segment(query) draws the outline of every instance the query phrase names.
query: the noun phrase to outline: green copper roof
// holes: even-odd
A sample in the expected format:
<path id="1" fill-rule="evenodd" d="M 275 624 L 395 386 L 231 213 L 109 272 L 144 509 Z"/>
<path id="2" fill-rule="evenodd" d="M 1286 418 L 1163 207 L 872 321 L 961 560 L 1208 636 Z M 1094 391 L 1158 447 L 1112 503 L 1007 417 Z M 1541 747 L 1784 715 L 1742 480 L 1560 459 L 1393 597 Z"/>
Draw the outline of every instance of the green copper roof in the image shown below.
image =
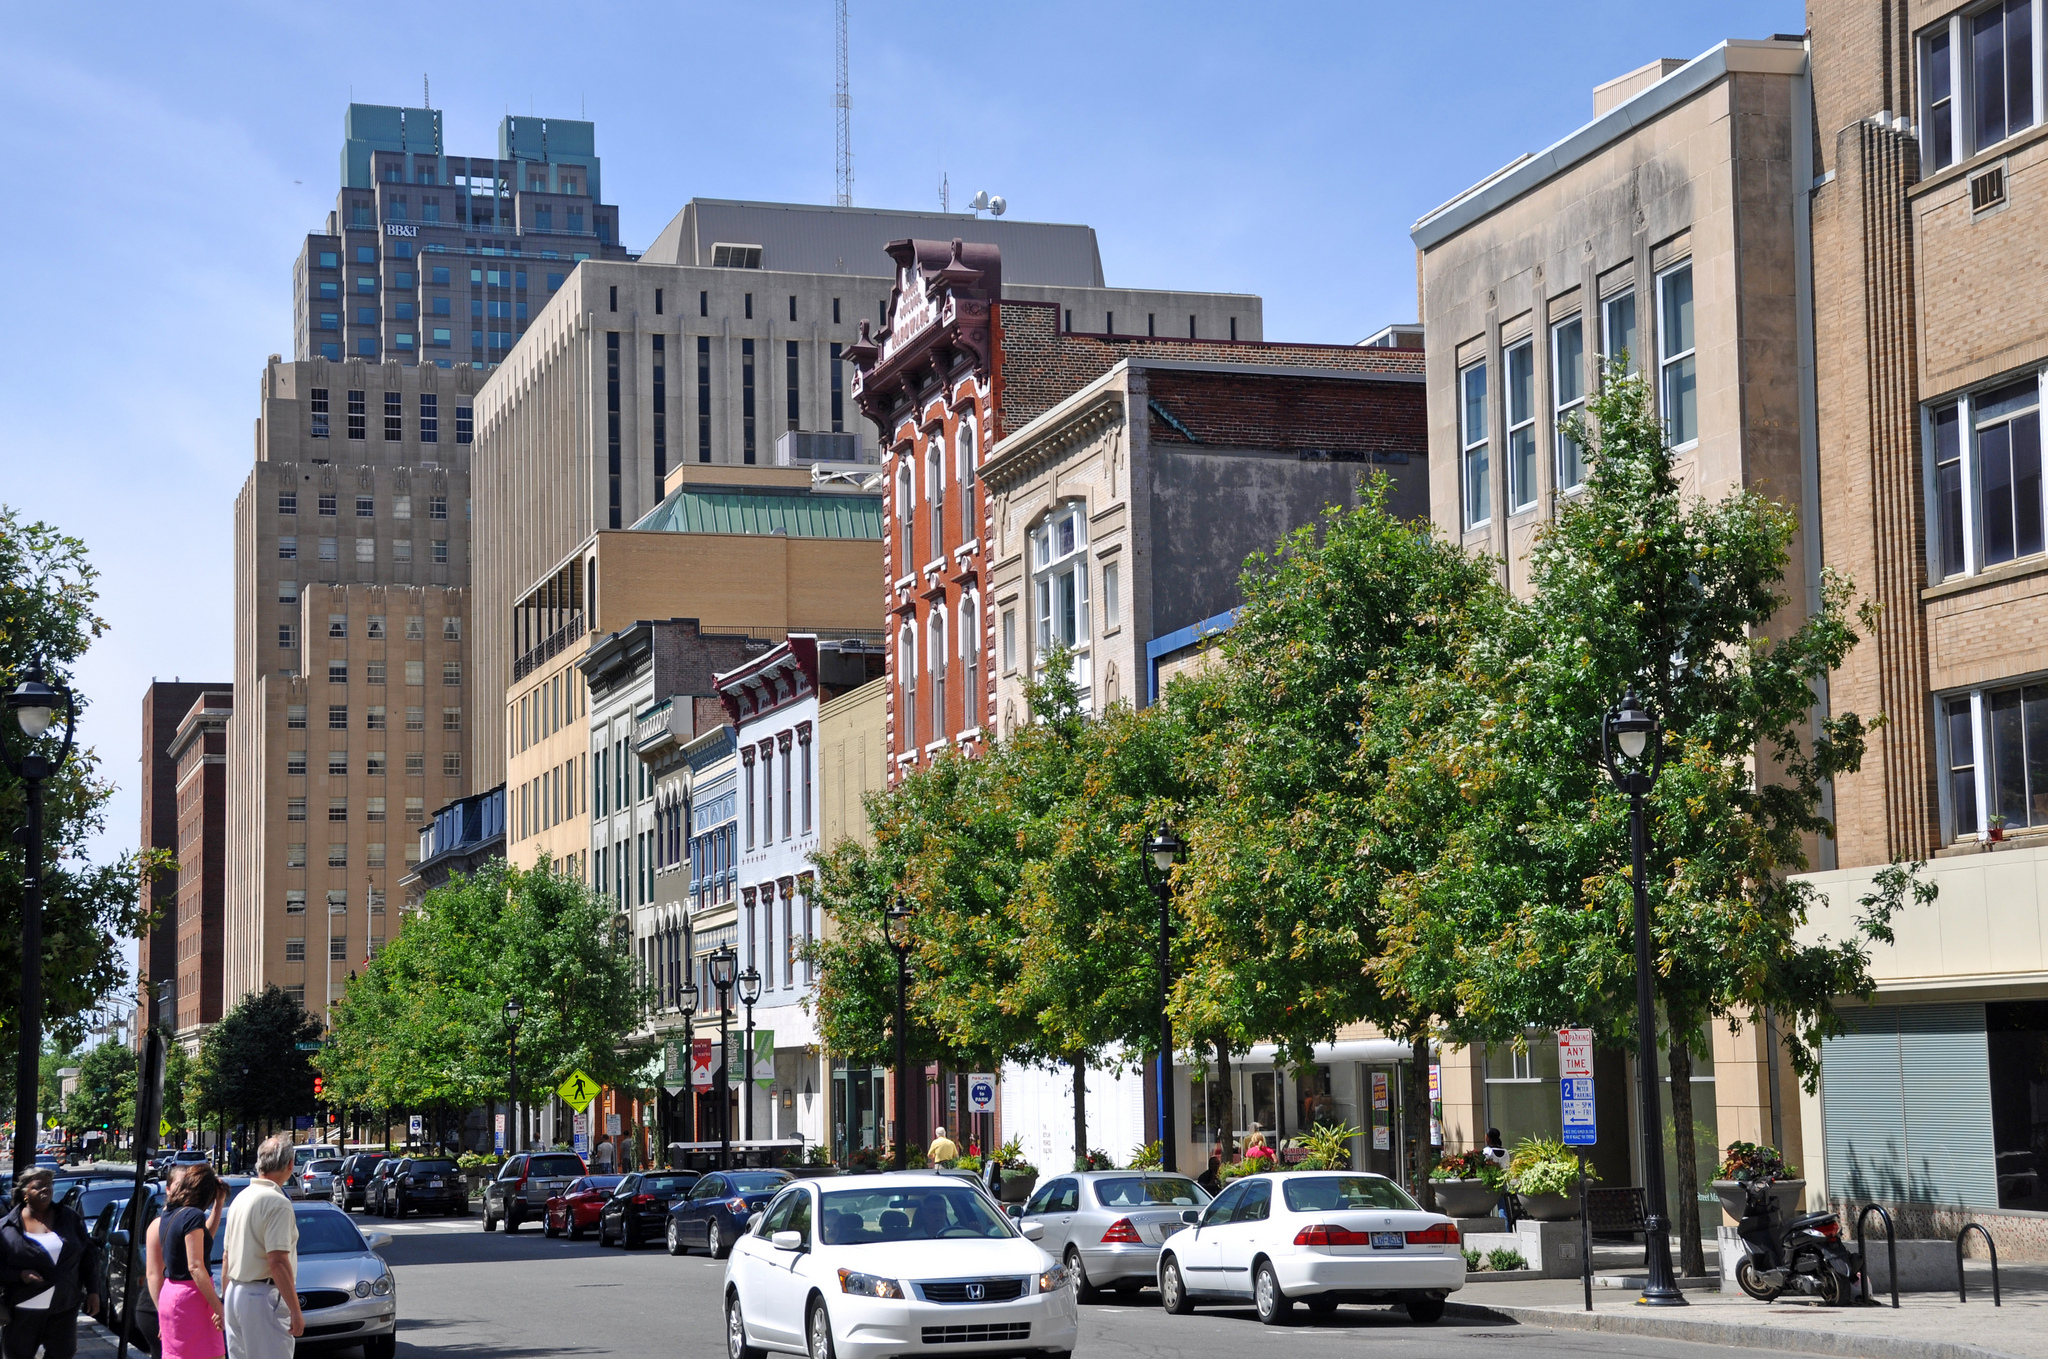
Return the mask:
<path id="1" fill-rule="evenodd" d="M 671 495 L 635 525 L 634 529 L 663 532 L 769 535 L 852 540 L 879 540 L 882 535 L 882 501 L 879 496 L 841 493 L 780 492 L 764 490 L 685 487 Z"/>

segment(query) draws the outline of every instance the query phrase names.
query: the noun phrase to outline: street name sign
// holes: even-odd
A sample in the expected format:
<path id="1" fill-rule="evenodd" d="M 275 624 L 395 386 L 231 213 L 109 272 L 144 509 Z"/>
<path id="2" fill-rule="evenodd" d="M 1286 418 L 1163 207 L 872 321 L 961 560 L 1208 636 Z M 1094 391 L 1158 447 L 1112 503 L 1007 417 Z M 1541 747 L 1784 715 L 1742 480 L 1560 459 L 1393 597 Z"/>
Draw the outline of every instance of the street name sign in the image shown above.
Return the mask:
<path id="1" fill-rule="evenodd" d="M 572 1109 L 586 1108 L 600 1095 L 602 1087 L 578 1068 L 570 1074 L 557 1088 L 557 1092 Z"/>

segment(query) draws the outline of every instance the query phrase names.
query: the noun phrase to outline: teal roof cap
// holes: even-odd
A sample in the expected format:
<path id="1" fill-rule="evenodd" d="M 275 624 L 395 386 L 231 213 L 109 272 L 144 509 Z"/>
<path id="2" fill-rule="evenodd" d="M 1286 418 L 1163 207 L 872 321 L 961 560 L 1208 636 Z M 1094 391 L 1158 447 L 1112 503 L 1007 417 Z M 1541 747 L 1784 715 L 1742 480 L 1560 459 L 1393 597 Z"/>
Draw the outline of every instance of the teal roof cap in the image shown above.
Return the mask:
<path id="1" fill-rule="evenodd" d="M 880 496 L 839 493 L 817 494 L 804 491 L 686 487 L 679 489 L 632 526 L 636 530 L 660 532 L 762 535 L 780 535 L 789 537 L 879 541 L 882 535 L 883 508 Z"/>

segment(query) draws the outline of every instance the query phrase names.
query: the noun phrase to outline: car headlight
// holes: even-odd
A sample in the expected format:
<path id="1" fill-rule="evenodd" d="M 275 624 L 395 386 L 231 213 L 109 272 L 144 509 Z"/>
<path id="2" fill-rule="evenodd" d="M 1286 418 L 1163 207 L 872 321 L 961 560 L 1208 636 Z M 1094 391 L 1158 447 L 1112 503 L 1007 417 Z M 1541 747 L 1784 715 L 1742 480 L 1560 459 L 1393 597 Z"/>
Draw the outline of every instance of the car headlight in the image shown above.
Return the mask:
<path id="1" fill-rule="evenodd" d="M 1064 1265 L 1058 1265 L 1040 1274 L 1037 1279 L 1039 1293 L 1057 1292 L 1069 1285 L 1069 1271 Z"/>
<path id="2" fill-rule="evenodd" d="M 372 1281 L 370 1285 L 370 1292 L 377 1296 L 389 1296 L 394 1290 L 394 1281 L 391 1275 L 387 1273 Z"/>
<path id="3" fill-rule="evenodd" d="M 900 1299 L 905 1296 L 902 1286 L 898 1281 L 840 1268 L 837 1273 L 843 1292 L 855 1295 L 889 1299 Z"/>
<path id="4" fill-rule="evenodd" d="M 372 1288 L 372 1281 L 360 1280 L 355 1284 L 354 1291 L 356 1297 L 363 1298 L 370 1296 Z"/>

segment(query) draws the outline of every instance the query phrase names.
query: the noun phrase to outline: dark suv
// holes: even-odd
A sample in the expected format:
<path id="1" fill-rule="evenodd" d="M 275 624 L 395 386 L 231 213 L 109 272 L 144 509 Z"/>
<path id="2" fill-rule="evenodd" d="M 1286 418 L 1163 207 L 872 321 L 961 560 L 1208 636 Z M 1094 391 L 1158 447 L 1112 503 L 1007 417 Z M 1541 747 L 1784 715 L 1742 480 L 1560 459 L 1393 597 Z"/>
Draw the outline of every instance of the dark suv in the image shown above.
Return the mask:
<path id="1" fill-rule="evenodd" d="M 401 1218 L 410 1211 L 434 1211 L 448 1216 L 466 1213 L 468 1199 L 465 1177 L 454 1160 L 444 1157 L 405 1157 L 373 1177 L 366 1190 L 365 1212 Z"/>
<path id="2" fill-rule="evenodd" d="M 345 1212 L 354 1207 L 364 1207 L 366 1203 L 366 1188 L 379 1163 L 390 1158 L 388 1152 L 358 1152 L 345 1158 L 333 1177 L 333 1203 Z"/>
<path id="3" fill-rule="evenodd" d="M 502 1221 L 508 1232 L 517 1230 L 523 1221 L 545 1217 L 547 1200 L 563 1191 L 569 1182 L 588 1173 L 584 1160 L 571 1152 L 516 1153 L 503 1164 L 497 1177 L 487 1184 L 484 1197 L 483 1229 L 490 1232 Z"/>

